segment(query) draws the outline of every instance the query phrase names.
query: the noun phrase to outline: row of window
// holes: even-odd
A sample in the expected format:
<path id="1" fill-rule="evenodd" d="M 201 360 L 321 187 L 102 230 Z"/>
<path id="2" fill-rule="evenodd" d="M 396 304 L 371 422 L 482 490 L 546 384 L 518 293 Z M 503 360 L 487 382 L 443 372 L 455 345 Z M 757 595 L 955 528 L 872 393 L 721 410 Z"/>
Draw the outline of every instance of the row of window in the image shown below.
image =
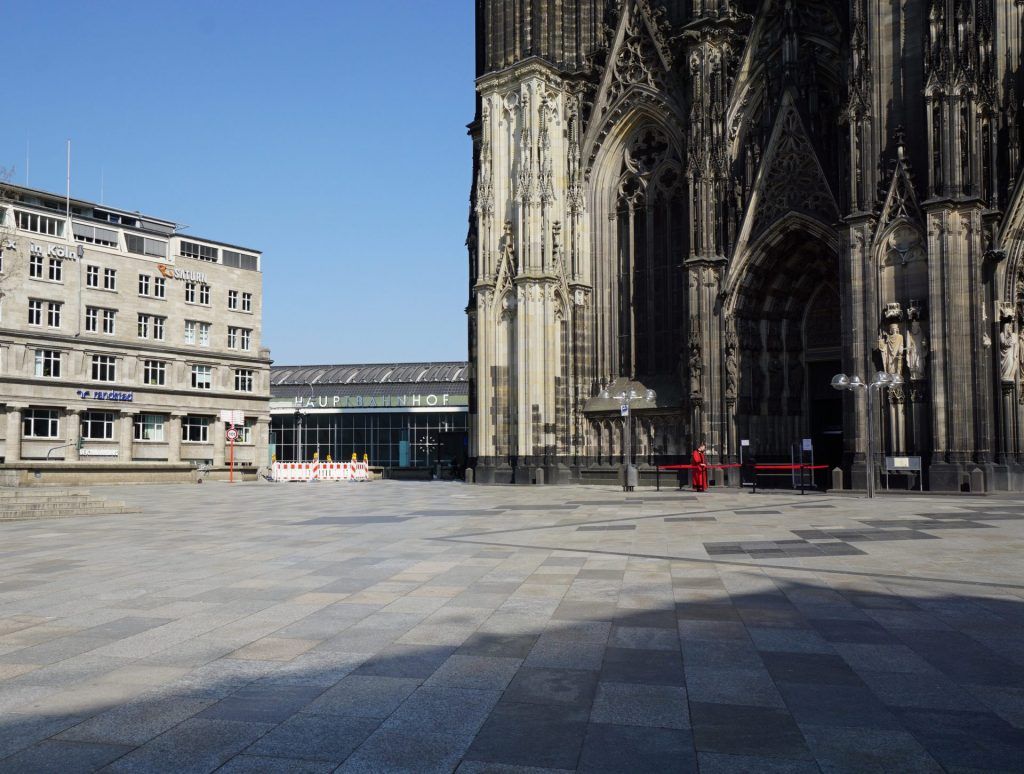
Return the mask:
<path id="1" fill-rule="evenodd" d="M 23 411 L 22 434 L 23 438 L 36 438 L 51 439 L 60 437 L 60 412 L 55 409 L 27 409 Z M 115 412 L 95 411 L 83 411 L 81 418 L 81 437 L 86 440 L 114 440 L 115 423 L 118 416 Z M 165 442 L 166 438 L 165 428 L 169 420 L 165 414 L 138 414 L 133 417 L 133 436 L 135 441 Z M 181 440 L 185 442 L 208 443 L 210 436 L 210 429 L 214 421 L 212 417 L 197 415 L 188 415 L 181 418 Z M 252 443 L 253 426 L 250 420 L 236 428 L 240 434 L 236 443 Z"/>
<path id="2" fill-rule="evenodd" d="M 103 268 L 101 285 L 101 266 L 87 264 L 85 268 L 86 272 L 86 287 L 116 291 L 116 269 Z M 138 292 L 140 296 L 166 299 L 166 278 L 140 273 L 138 281 Z M 184 290 L 186 303 L 210 306 L 210 286 L 204 283 L 187 281 Z M 252 292 L 241 292 L 234 290 L 228 290 L 228 310 L 251 312 L 253 296 Z M 46 276 L 50 281 L 63 282 L 63 260 L 50 257 Z M 44 279 L 44 261 L 42 256 L 32 254 L 29 265 L 29 277 L 39 279 Z"/>
<path id="3" fill-rule="evenodd" d="M 32 326 L 43 326 L 44 313 L 47 327 L 59 329 L 62 325 L 62 302 L 30 299 L 28 303 L 28 324 Z M 117 310 L 106 308 L 87 306 L 85 312 L 85 332 L 116 335 L 116 320 Z M 137 337 L 144 339 L 165 340 L 166 317 L 147 313 L 138 313 L 137 318 Z M 197 344 L 209 347 L 211 324 L 203 321 L 186 320 L 184 327 L 184 343 L 189 344 Z M 248 351 L 252 348 L 252 329 L 229 326 L 227 330 L 227 348 Z"/>
<path id="4" fill-rule="evenodd" d="M 62 354 L 60 350 L 39 349 L 35 351 L 35 377 L 60 378 L 62 373 Z M 91 362 L 91 377 L 93 381 L 108 382 L 117 382 L 116 356 L 93 354 Z M 143 384 L 161 386 L 166 385 L 167 371 L 167 361 L 146 358 L 143 362 Z M 212 365 L 192 364 L 191 387 L 200 390 L 213 390 L 213 369 Z M 255 375 L 254 369 L 233 368 L 235 391 L 250 393 L 254 391 Z"/>
<path id="5" fill-rule="evenodd" d="M 31 212 L 15 210 L 16 224 L 19 229 L 49 236 L 64 237 L 64 218 L 57 218 Z M 76 241 L 117 248 L 119 235 L 116 231 L 98 226 L 73 222 L 72 231 Z M 135 254 L 166 259 L 168 252 L 168 243 L 162 240 L 125 233 L 125 245 L 127 250 Z M 219 248 L 183 240 L 180 244 L 180 255 L 194 259 L 217 263 Z M 223 265 L 255 271 L 258 267 L 258 257 L 225 248 L 223 252 Z M 121 219 L 111 214 L 107 219 L 117 223 Z"/>

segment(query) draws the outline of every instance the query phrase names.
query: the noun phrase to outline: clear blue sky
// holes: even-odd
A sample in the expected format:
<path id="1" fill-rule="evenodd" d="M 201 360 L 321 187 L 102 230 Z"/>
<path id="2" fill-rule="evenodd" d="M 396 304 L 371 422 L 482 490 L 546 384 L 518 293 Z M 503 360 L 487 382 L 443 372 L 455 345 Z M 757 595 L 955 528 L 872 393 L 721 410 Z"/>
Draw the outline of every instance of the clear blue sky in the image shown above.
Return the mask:
<path id="1" fill-rule="evenodd" d="M 280 364 L 465 359 L 466 260 L 465 243 L 472 148 L 465 129 L 474 109 L 474 25 L 472 0 L 235 0 L 159 2 L 36 0 L 9 3 L 4 12 L 4 57 L 8 64 L 0 136 L 0 165 L 15 167 L 14 182 L 25 183 L 26 143 L 30 147 L 29 186 L 60 192 L 65 189 L 65 139 L 72 139 L 72 196 L 98 201 L 102 192 L 105 203 L 190 225 L 186 232 L 260 249 L 264 252 L 264 341 Z"/>

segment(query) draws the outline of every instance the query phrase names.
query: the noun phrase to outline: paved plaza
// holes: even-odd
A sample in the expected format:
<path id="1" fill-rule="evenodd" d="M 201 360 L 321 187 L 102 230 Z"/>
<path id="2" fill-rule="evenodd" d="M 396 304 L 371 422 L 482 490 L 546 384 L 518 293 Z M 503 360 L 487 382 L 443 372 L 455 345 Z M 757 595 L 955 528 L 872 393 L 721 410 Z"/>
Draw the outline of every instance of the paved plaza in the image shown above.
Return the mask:
<path id="1" fill-rule="evenodd" d="M 647 771 L 758 772 L 873 771 L 1022 771 L 1024 765 L 1024 501 L 996 498 L 902 496 L 876 499 L 783 493 L 642 491 L 626 494 L 609 487 L 474 487 L 451 483 L 376 482 L 371 484 L 205 484 L 98 488 L 93 491 L 140 507 L 141 513 L 0 524 L 0 771 L 376 772 Z"/>

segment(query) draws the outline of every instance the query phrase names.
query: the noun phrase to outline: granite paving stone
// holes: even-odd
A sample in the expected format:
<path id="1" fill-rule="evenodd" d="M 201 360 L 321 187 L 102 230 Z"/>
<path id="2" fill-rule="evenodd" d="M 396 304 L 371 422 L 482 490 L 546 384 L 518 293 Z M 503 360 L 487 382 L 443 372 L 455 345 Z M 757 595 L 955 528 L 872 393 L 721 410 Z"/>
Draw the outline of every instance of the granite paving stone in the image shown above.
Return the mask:
<path id="1" fill-rule="evenodd" d="M 138 513 L 0 524 L 4 576 L 0 583 L 0 770 L 261 772 L 396 771 L 526 772 L 688 770 L 739 772 L 1020 770 L 1024 754 L 1024 596 L 1018 547 L 1024 543 L 1024 498 L 1006 494 L 948 499 L 913 494 L 867 502 L 860 497 L 715 489 L 699 498 L 673 491 L 624 494 L 615 487 L 468 487 L 459 483 L 381 481 L 358 487 L 210 483 L 203 486 L 159 485 L 96 487 L 98 494 L 127 501 Z"/>

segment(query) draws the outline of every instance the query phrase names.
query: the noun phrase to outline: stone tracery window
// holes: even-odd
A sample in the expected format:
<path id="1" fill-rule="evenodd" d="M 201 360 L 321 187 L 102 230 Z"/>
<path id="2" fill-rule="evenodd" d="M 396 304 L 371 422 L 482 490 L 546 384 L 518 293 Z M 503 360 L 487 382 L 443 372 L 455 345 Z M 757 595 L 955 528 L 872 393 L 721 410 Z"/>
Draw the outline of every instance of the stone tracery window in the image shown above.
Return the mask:
<path id="1" fill-rule="evenodd" d="M 675 371 L 682 304 L 681 274 L 678 264 L 685 248 L 685 185 L 676 154 L 660 129 L 648 128 L 636 132 L 628 144 L 622 163 L 616 209 L 618 260 L 618 339 L 619 373 L 633 377 L 639 374 L 671 373 Z"/>

